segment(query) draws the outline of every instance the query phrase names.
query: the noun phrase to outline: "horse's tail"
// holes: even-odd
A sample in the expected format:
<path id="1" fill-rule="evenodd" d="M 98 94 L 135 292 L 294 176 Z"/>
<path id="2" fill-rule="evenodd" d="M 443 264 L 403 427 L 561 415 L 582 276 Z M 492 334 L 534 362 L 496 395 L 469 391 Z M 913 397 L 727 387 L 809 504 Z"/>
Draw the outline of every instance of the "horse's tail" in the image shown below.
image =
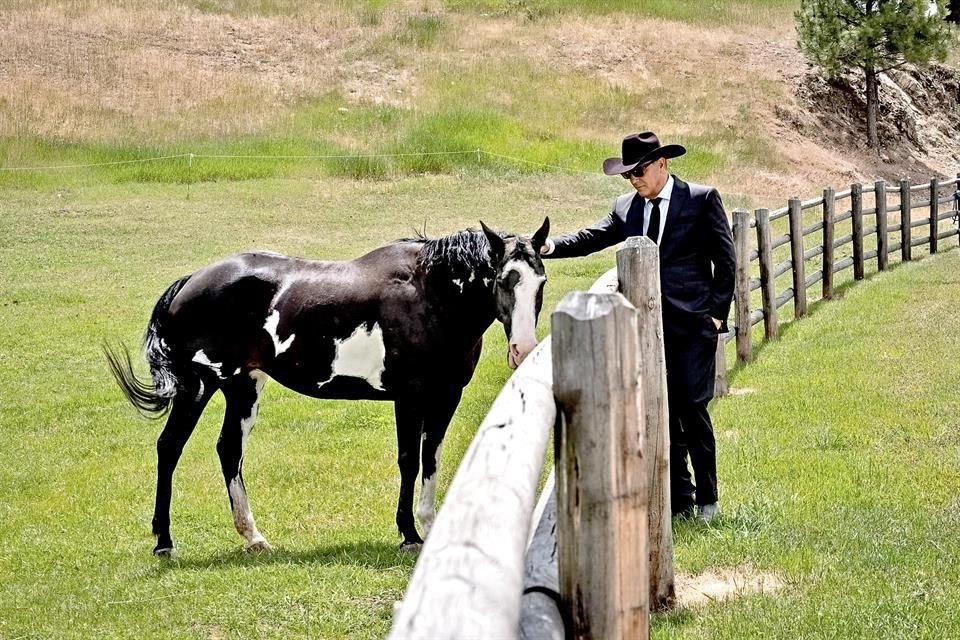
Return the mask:
<path id="1" fill-rule="evenodd" d="M 150 369 L 152 381 L 140 380 L 133 371 L 129 350 L 121 344 L 122 354 L 108 344 L 104 344 L 103 348 L 112 374 L 126 397 L 141 414 L 150 418 L 159 418 L 167 413 L 171 400 L 177 392 L 178 382 L 170 347 L 162 337 L 164 327 L 169 317 L 169 309 L 173 299 L 191 277 L 186 276 L 174 282 L 162 295 L 154 308 L 143 339 L 144 353 Z"/>

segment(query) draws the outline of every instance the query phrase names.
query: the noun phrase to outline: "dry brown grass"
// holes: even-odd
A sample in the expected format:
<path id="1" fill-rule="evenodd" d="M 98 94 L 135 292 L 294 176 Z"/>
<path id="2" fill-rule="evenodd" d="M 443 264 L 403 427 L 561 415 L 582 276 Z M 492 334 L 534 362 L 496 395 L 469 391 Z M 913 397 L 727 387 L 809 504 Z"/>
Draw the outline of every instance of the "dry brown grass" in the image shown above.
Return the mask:
<path id="1" fill-rule="evenodd" d="M 250 15 L 224 3 L 225 14 L 204 13 L 183 4 L 161 9 L 142 2 L 117 7 L 103 0 L 62 4 L 0 3 L 0 136 L 76 141 L 150 144 L 225 138 L 281 131 L 298 137 L 305 133 L 287 128 L 303 105 L 326 95 L 341 95 L 345 104 L 386 104 L 417 113 L 459 106 L 490 108 L 541 123 L 549 134 L 589 141 L 610 140 L 612 150 L 626 129 L 653 129 L 665 139 L 697 140 L 734 162 L 708 178 L 741 204 L 761 204 L 873 176 L 860 151 L 825 147 L 784 113 L 804 111 L 793 94 L 807 65 L 795 45 L 792 24 L 766 21 L 767 27 L 706 27 L 667 21 L 619 16 L 565 17 L 534 22 L 447 12 L 439 0 L 414 0 L 377 14 L 318 2 L 281 15 Z M 411 16 L 437 15 L 445 25 L 437 45 L 418 48 L 400 38 Z M 483 86 L 452 100 L 443 89 L 464 78 Z M 597 110 L 596 92 L 609 91 L 619 102 Z M 330 131 L 327 139 L 348 145 L 357 143 L 348 132 Z M 565 101 L 558 113 L 551 104 L 559 98 Z"/>
<path id="2" fill-rule="evenodd" d="M 778 576 L 768 573 L 758 573 L 746 568 L 733 568 L 706 572 L 695 575 L 680 573 L 676 576 L 677 605 L 682 608 L 695 608 L 714 602 L 755 594 L 774 594 L 783 587 L 783 582 Z"/>
<path id="3" fill-rule="evenodd" d="M 381 94 L 391 96 L 390 84 L 409 83 L 409 77 L 390 68 L 389 60 L 364 61 L 363 49 L 396 26 L 389 18 L 377 24 L 364 24 L 362 15 L 317 9 L 313 13 L 295 17 L 210 15 L 187 9 L 116 8 L 106 3 L 87 3 L 79 14 L 52 7 L 5 10 L 0 23 L 0 94 L 8 97 L 0 110 L 0 135 L 25 135 L 76 140 L 106 140 L 127 136 L 161 140 L 174 132 L 178 137 L 189 138 L 257 133 L 282 120 L 296 103 L 339 89 L 359 100 L 378 100 Z M 371 89 L 371 76 L 380 79 L 382 86 Z"/>

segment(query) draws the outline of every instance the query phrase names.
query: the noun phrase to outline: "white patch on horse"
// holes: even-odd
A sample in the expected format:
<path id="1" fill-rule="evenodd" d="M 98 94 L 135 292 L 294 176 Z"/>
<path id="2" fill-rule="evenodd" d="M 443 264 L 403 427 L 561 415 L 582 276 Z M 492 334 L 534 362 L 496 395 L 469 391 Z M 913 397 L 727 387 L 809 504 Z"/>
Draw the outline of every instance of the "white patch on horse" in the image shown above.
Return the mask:
<path id="1" fill-rule="evenodd" d="M 258 530 L 250 507 L 245 489 L 238 475 L 229 482 L 228 489 L 231 500 L 233 518 L 236 529 L 247 540 L 247 549 L 267 549 L 269 545 L 264 537 Z M 241 420 L 241 456 L 240 463 L 241 467 L 247 444 L 248 438 L 257 420 L 260 397 L 268 376 L 260 370 L 253 370 L 248 374 L 255 383 L 255 397 L 247 417 Z"/>
<path id="2" fill-rule="evenodd" d="M 280 319 L 280 314 L 279 310 L 274 309 L 272 313 L 268 316 L 264 325 L 264 329 L 272 338 L 275 349 L 275 357 L 280 355 L 290 348 L 295 338 L 295 334 L 291 333 L 285 340 L 281 341 L 277 332 Z"/>
<path id="3" fill-rule="evenodd" d="M 245 452 L 248 437 L 254 426 L 258 415 L 260 395 L 268 377 L 265 373 L 259 370 L 252 370 L 249 374 L 250 378 L 254 380 L 255 384 L 256 396 L 251 408 L 250 413 L 247 417 L 241 420 L 241 430 L 242 434 L 241 447 L 241 465 L 242 463 L 242 457 Z"/>
<path id="4" fill-rule="evenodd" d="M 436 510 L 435 506 L 436 496 L 437 478 L 439 467 L 439 463 L 442 447 L 442 443 L 438 447 L 435 454 L 435 469 L 438 469 L 431 476 L 423 479 L 421 491 L 417 511 L 417 516 L 424 531 L 424 538 L 428 535 L 436 517 Z"/>
<path id="5" fill-rule="evenodd" d="M 514 304 L 511 323 L 512 334 L 510 338 L 511 343 L 532 347 L 537 344 L 536 335 L 536 296 L 542 282 L 546 280 L 546 276 L 538 276 L 529 264 L 521 260 L 516 260 L 506 266 L 503 273 L 508 273 L 511 269 L 517 272 L 520 277 L 519 281 L 514 289 Z"/>
<path id="6" fill-rule="evenodd" d="M 291 286 L 296 280 L 295 278 L 285 277 L 282 281 L 271 301 L 269 308 L 273 309 Z"/>
<path id="7" fill-rule="evenodd" d="M 469 284 L 469 282 L 473 282 L 476 278 L 476 272 L 471 270 L 469 277 L 467 281 Z"/>
<path id="8" fill-rule="evenodd" d="M 223 363 L 218 363 L 212 362 L 202 350 L 198 350 L 191 360 L 207 367 L 214 371 L 218 378 L 223 379 L 222 369 Z"/>
<path id="9" fill-rule="evenodd" d="M 452 280 L 453 284 L 454 284 L 458 286 L 460 293 L 462 293 L 464 288 L 464 284 L 463 280 L 459 279 L 454 279 Z"/>
<path id="10" fill-rule="evenodd" d="M 247 495 L 239 476 L 231 480 L 228 489 L 231 500 L 234 523 L 237 530 L 247 542 L 247 548 L 256 550 L 269 548 L 269 544 L 257 528 L 248 502 Z"/>
<path id="11" fill-rule="evenodd" d="M 332 372 L 330 378 L 318 384 L 321 387 L 337 376 L 343 376 L 360 378 L 366 380 L 374 389 L 383 390 L 381 378 L 385 368 L 385 357 L 386 351 L 383 339 L 383 332 L 378 324 L 374 324 L 369 332 L 365 331 L 363 325 L 357 327 L 355 331 L 347 338 L 343 340 L 335 340 L 336 354 L 331 366 Z"/>

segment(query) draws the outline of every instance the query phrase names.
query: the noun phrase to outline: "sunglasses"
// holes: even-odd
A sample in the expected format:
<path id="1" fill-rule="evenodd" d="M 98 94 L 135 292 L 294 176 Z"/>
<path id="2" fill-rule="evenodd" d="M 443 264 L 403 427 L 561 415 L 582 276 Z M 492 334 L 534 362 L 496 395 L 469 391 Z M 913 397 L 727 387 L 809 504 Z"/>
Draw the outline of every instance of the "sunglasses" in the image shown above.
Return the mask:
<path id="1" fill-rule="evenodd" d="M 628 180 L 634 177 L 642 177 L 645 172 L 646 168 L 650 166 L 656 162 L 656 160 L 638 166 L 629 171 L 620 174 L 623 178 Z"/>

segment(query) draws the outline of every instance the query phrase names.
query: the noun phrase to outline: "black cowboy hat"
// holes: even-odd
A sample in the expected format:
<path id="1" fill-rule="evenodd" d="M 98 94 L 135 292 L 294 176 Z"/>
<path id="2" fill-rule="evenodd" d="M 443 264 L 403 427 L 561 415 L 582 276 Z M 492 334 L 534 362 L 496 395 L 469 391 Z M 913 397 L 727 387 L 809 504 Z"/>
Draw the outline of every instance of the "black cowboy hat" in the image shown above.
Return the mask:
<path id="1" fill-rule="evenodd" d="M 641 164 L 660 158 L 674 158 L 685 154 L 686 150 L 683 146 L 674 144 L 662 145 L 656 135 L 652 132 L 644 132 L 637 134 L 631 134 L 623 138 L 622 145 L 622 157 L 607 158 L 603 163 L 603 170 L 606 175 L 618 175 L 629 171 Z"/>

